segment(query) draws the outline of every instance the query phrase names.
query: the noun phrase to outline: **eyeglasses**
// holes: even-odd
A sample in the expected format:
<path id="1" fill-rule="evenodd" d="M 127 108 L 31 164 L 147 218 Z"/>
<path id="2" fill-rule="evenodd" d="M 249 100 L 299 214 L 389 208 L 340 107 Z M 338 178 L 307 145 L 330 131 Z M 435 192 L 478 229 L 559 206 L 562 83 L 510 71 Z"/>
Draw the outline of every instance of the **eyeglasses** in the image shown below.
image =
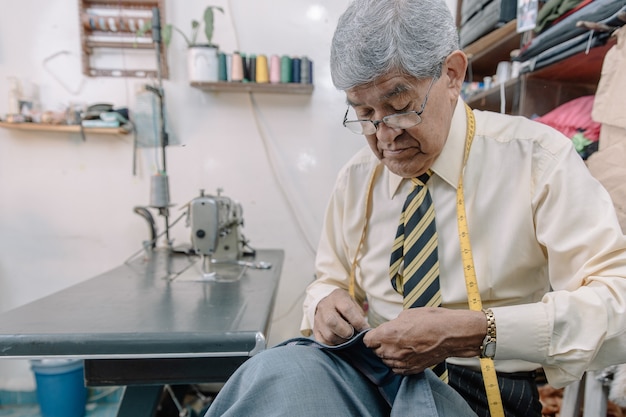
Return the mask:
<path id="1" fill-rule="evenodd" d="M 378 127 L 381 122 L 391 128 L 398 129 L 408 129 L 421 123 L 422 121 L 421 115 L 424 110 L 428 100 L 429 94 L 436 78 L 433 78 L 428 88 L 423 102 L 419 111 L 412 111 L 401 113 L 392 114 L 384 117 L 380 120 L 367 120 L 363 119 L 355 120 L 347 120 L 347 117 L 350 107 L 346 111 L 343 121 L 343 126 L 347 128 L 353 133 L 361 135 L 371 135 L 376 133 Z"/>

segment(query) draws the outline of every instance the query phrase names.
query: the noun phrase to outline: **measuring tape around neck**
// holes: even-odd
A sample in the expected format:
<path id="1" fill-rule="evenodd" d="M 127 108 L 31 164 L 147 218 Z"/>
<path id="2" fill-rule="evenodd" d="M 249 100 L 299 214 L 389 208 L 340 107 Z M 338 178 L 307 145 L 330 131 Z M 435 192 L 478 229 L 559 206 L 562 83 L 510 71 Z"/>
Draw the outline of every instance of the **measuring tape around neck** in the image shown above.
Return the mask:
<path id="1" fill-rule="evenodd" d="M 466 104 L 465 106 L 467 117 L 467 129 L 465 145 L 464 159 L 457 189 L 457 215 L 459 234 L 460 247 L 469 305 L 470 310 L 477 311 L 482 311 L 482 303 L 478 287 L 471 246 L 465 206 L 463 186 L 463 171 L 468 158 L 475 131 L 475 119 L 472 111 Z M 480 363 L 491 417 L 504 417 L 504 413 L 493 359 L 489 358 L 480 358 Z"/>

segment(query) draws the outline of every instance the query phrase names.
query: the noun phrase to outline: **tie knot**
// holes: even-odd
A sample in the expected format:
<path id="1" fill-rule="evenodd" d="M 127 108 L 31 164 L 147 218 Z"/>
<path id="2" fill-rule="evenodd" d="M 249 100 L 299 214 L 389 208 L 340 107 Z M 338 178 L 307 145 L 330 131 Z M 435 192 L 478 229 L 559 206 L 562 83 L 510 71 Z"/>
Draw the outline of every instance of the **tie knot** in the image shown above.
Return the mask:
<path id="1" fill-rule="evenodd" d="M 416 186 L 424 186 L 429 179 L 432 174 L 432 170 L 428 170 L 427 172 L 415 178 L 411 179 L 415 187 Z"/>

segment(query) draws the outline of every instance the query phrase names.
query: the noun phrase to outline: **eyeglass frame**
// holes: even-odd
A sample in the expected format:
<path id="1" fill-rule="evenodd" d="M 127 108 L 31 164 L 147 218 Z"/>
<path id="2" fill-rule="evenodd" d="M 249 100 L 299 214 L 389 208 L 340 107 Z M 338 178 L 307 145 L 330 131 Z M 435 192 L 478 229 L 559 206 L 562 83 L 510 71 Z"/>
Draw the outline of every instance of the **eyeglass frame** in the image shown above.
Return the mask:
<path id="1" fill-rule="evenodd" d="M 424 111 L 433 85 L 438 78 L 439 77 L 433 77 L 429 86 L 426 93 L 424 100 L 421 106 L 419 111 L 412 110 L 412 111 L 400 113 L 394 113 L 386 116 L 379 120 L 361 119 L 347 120 L 347 116 L 350 109 L 349 105 L 344 115 L 342 125 L 355 134 L 363 135 L 368 134 L 375 134 L 381 122 L 387 124 L 386 118 L 387 119 L 414 113 L 418 116 L 418 122 L 412 125 L 402 129 L 407 129 L 419 125 L 423 120 L 421 116 Z M 360 132 L 356 132 L 349 128 L 345 123 L 355 123 L 357 122 L 368 122 L 373 125 L 375 130 L 371 133 Z"/>

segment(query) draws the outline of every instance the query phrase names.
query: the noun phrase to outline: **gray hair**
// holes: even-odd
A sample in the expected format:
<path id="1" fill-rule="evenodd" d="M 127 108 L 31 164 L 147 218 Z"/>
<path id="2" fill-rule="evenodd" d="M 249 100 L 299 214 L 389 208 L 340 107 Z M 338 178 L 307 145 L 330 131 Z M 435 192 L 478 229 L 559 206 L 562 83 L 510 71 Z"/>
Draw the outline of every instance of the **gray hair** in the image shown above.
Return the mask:
<path id="1" fill-rule="evenodd" d="M 345 91 L 356 86 L 368 83 L 389 72 L 395 70 L 417 78 L 440 77 L 443 61 L 452 52 L 459 49 L 458 33 L 449 8 L 443 0 L 354 0 L 340 18 L 332 40 L 330 61 L 332 81 L 337 89 Z"/>

